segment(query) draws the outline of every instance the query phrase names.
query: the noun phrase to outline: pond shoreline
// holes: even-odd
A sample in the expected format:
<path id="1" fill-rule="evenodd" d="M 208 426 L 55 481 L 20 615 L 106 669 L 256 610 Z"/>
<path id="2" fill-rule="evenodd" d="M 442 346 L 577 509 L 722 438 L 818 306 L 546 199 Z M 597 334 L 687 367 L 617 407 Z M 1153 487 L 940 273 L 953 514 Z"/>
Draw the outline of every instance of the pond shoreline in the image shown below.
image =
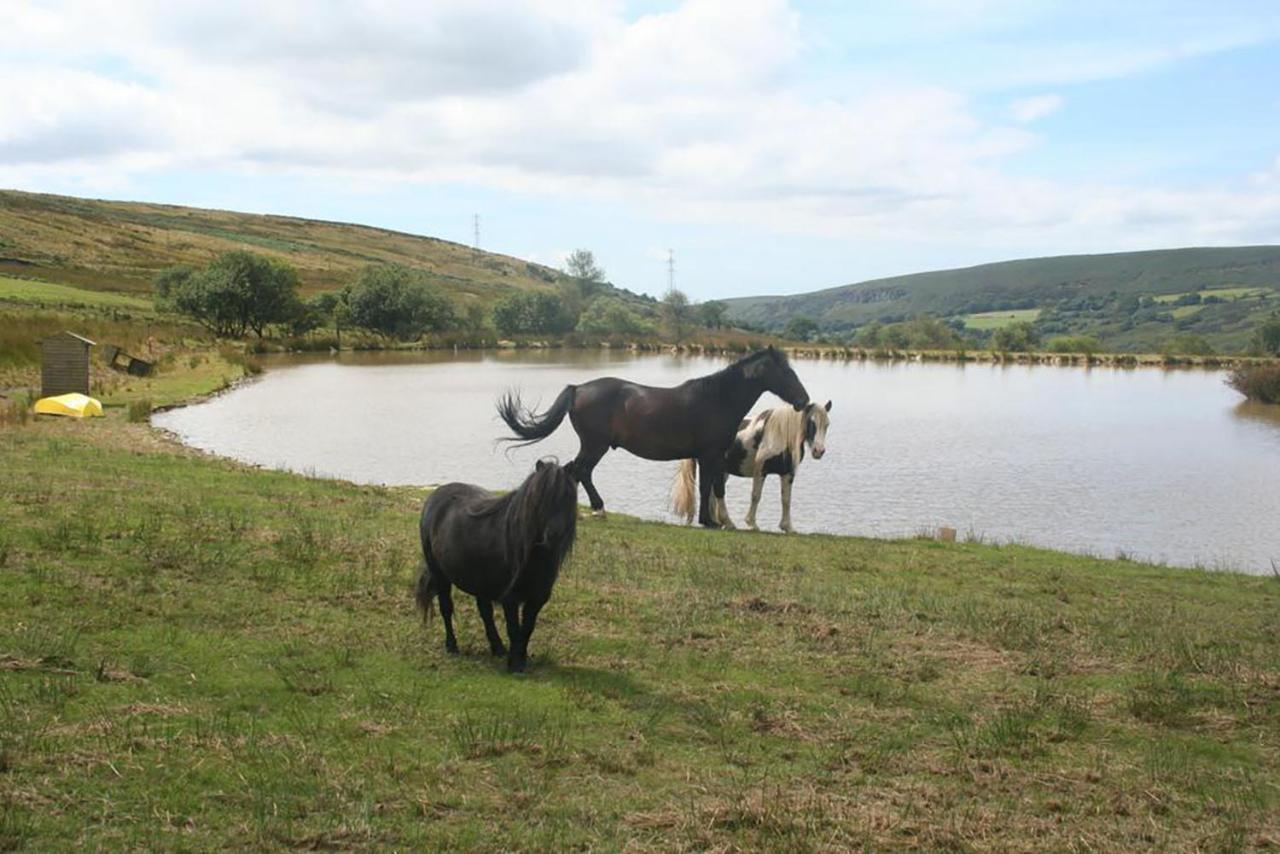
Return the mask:
<path id="1" fill-rule="evenodd" d="M 698 355 L 712 357 L 736 358 L 766 346 L 774 346 L 796 359 L 880 362 L 921 362 L 1135 368 L 1226 370 L 1249 365 L 1280 364 L 1280 358 L 1232 354 L 1190 355 L 1115 352 L 1095 353 L 1064 353 L 1048 351 L 932 350 L 794 344 L 765 340 L 727 345 L 692 343 L 677 344 L 653 342 L 601 342 L 596 345 L 539 340 L 503 341 L 492 344 L 418 342 L 410 346 L 367 346 L 320 349 L 297 348 L 254 353 L 261 356 L 291 355 L 295 356 L 371 352 L 407 353 L 452 351 L 457 352 L 560 351 L 587 352 L 611 351 L 644 354 Z"/>

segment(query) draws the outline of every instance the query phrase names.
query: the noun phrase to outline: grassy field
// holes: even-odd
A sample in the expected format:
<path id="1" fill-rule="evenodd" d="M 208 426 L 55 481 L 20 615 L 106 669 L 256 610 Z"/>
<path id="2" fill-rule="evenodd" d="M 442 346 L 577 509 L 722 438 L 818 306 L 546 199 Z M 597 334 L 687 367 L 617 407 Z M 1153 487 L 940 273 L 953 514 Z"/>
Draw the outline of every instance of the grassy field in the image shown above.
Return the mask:
<path id="1" fill-rule="evenodd" d="M 978 330 L 988 330 L 1002 328 L 1018 322 L 1034 322 L 1040 314 L 1040 309 L 1026 309 L 1022 310 L 996 311 L 965 315 L 962 319 L 966 328 Z"/>
<path id="2" fill-rule="evenodd" d="M 577 548 L 533 637 L 531 673 L 512 678 L 489 656 L 473 606 L 459 603 L 460 658 L 444 654 L 439 623 L 424 628 L 410 601 L 421 490 L 370 488 L 252 469 L 189 452 L 119 418 L 0 428 L 0 800 L 0 849 L 143 848 L 629 848 L 657 850 L 939 848 L 1227 850 L 1280 844 L 1280 580 L 1088 559 L 1021 547 L 701 531 L 627 520 L 583 520 Z"/>
<path id="3" fill-rule="evenodd" d="M 32 305 L 60 307 L 90 307 L 127 309 L 136 312 L 150 312 L 154 309 L 150 299 L 125 294 L 90 290 L 40 281 L 26 280 L 0 276 L 0 301 L 9 301 Z"/>
<path id="4" fill-rule="evenodd" d="M 1195 291 L 1188 293 L 1198 293 L 1202 299 L 1212 297 L 1230 301 L 1261 296 L 1270 293 L 1271 288 L 1247 287 L 1237 287 L 1233 288 L 1214 288 Z M 1163 303 L 1170 303 L 1188 294 L 1179 293 L 1156 296 L 1155 301 Z"/>
<path id="5" fill-rule="evenodd" d="M 203 266 L 220 252 L 242 248 L 286 261 L 298 269 L 303 290 L 307 293 L 339 287 L 350 282 L 361 266 L 378 263 L 397 263 L 427 271 L 447 294 L 464 302 L 474 300 L 486 305 L 515 290 L 550 289 L 556 272 L 545 267 L 443 240 L 351 224 L 142 203 L 97 200 L 0 190 L 0 271 L 90 288 L 147 293 L 157 271 L 175 265 Z"/>

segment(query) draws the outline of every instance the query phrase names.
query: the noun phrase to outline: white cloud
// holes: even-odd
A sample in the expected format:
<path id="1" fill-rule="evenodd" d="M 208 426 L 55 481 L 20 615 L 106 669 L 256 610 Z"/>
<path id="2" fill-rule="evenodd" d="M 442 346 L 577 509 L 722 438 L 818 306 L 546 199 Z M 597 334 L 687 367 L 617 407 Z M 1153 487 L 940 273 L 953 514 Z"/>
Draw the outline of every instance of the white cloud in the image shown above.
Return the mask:
<path id="1" fill-rule="evenodd" d="M 782 0 L 692 0 L 672 11 L 628 21 L 617 3 L 445 0 L 424 4 L 392 0 L 360 7 L 238 2 L 196 9 L 144 0 L 110 5 L 70 0 L 56 5 L 19 7 L 0 38 L 0 183 L 26 184 L 57 174 L 65 180 L 106 181 L 149 170 L 278 171 L 372 183 L 471 183 L 520 192 L 615 199 L 646 205 L 676 219 L 760 226 L 780 232 L 817 233 L 859 241 L 929 236 L 968 244 L 1052 241 L 1117 249 L 1117 241 L 1198 242 L 1280 238 L 1280 191 L 1274 180 L 1242 180 L 1235 188 L 1178 191 L 1101 185 L 1090 187 L 1011 177 L 1001 164 L 1038 141 L 1024 126 L 1061 108 L 1061 96 L 1041 93 L 1009 104 L 1011 123 L 978 120 L 966 96 L 950 86 L 865 80 L 836 94 L 811 92 L 794 81 L 806 47 L 798 17 Z"/>
<path id="2" fill-rule="evenodd" d="M 1044 94 L 1014 100 L 1010 105 L 1010 113 L 1016 122 L 1024 124 L 1031 123 L 1055 113 L 1060 110 L 1063 104 L 1063 100 L 1061 96 L 1054 94 Z"/>

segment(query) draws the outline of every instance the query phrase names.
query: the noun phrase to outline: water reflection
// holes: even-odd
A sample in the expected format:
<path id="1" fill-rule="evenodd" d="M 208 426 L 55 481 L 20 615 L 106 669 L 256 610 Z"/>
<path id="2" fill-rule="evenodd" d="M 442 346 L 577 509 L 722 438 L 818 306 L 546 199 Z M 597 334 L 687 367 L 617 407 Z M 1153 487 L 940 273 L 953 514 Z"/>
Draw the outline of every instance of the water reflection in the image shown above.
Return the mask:
<path id="1" fill-rule="evenodd" d="M 1238 404 L 1232 411 L 1237 418 L 1270 432 L 1275 438 L 1280 439 L 1280 405 L 1272 404 L 1266 404 L 1247 400 Z"/>

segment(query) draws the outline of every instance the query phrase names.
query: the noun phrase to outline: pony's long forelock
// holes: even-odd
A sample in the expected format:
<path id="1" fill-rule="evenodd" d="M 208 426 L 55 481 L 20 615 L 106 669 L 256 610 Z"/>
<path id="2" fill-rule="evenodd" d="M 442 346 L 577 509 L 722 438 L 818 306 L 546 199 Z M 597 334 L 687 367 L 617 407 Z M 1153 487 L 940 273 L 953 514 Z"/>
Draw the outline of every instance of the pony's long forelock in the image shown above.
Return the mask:
<path id="1" fill-rule="evenodd" d="M 544 548 L 553 568 L 557 571 L 570 552 L 576 537 L 577 503 L 577 483 L 570 472 L 556 462 L 543 460 L 518 488 L 506 496 L 508 516 L 507 557 L 512 573 L 504 598 L 517 585 L 536 548 Z M 554 538 L 548 539 L 554 528 Z"/>

